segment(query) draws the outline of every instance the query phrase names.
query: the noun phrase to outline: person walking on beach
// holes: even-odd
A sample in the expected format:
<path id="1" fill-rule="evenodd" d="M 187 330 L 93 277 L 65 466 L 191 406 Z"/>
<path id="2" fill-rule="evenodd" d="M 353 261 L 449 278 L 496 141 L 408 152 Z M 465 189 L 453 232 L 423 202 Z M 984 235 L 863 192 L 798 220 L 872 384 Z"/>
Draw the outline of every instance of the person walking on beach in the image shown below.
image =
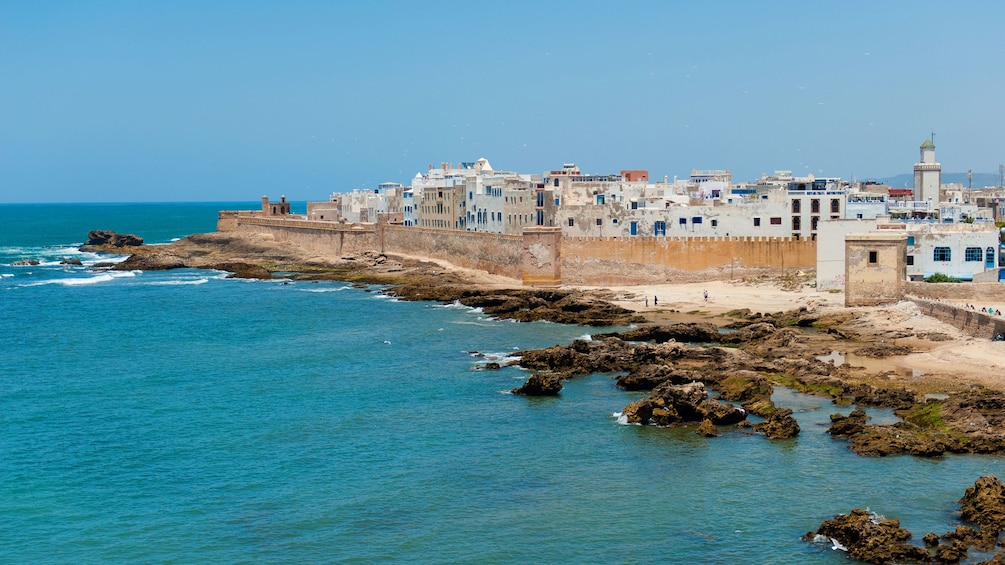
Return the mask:
<path id="1" fill-rule="evenodd" d="M 658 300 L 657 296 L 654 296 L 654 306 L 657 306 L 658 304 Z"/>
<path id="2" fill-rule="evenodd" d="M 647 308 L 649 307 L 649 303 L 648 296 L 646 296 L 645 300 L 645 304 Z"/>
<path id="3" fill-rule="evenodd" d="M 708 300 L 708 291 L 706 290 L 705 289 L 703 294 L 704 296 L 704 301 L 707 302 Z"/>

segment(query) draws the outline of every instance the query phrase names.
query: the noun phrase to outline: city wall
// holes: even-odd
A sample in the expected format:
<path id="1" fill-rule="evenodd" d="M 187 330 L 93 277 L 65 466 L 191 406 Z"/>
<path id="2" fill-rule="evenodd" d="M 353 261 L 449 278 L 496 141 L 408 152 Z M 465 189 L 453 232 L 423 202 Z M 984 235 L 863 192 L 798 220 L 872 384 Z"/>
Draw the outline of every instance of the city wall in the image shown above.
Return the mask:
<path id="1" fill-rule="evenodd" d="M 386 253 L 409 255 L 445 260 L 459 267 L 483 270 L 492 273 L 520 280 L 522 276 L 522 258 L 523 237 L 518 235 L 508 235 L 452 230 L 441 230 L 393 225 L 381 225 L 379 229 L 381 234 L 380 251 Z"/>
<path id="2" fill-rule="evenodd" d="M 905 286 L 905 292 L 916 297 L 933 300 L 945 300 L 973 304 L 978 310 L 982 307 L 993 307 L 996 311 L 1000 308 L 1005 309 L 1005 284 L 999 283 L 974 283 L 970 282 L 952 283 L 927 283 L 919 281 L 906 281 Z"/>
<path id="3" fill-rule="evenodd" d="M 271 217 L 256 217 L 249 215 L 239 215 L 235 221 L 233 231 L 248 233 L 262 233 L 272 235 L 277 242 L 289 242 L 318 255 L 335 261 L 344 256 L 377 250 L 381 247 L 376 229 L 372 225 L 367 228 L 356 225 L 349 225 L 323 221 L 311 221 L 298 219 Z"/>
<path id="4" fill-rule="evenodd" d="M 566 237 L 561 240 L 562 282 L 567 284 L 608 285 L 698 281 L 711 279 L 728 279 L 792 269 L 814 269 L 816 262 L 816 241 L 773 237 L 693 237 L 689 238 L 665 237 L 597 238 L 593 237 L 573 238 Z"/>
<path id="5" fill-rule="evenodd" d="M 910 297 L 906 299 L 916 304 L 921 312 L 956 327 L 965 333 L 972 336 L 985 339 L 993 339 L 996 335 L 1005 334 L 1005 317 L 983 313 L 965 308 L 954 304 L 939 302 L 928 299 Z M 948 286 L 943 283 L 937 286 Z"/>
<path id="6" fill-rule="evenodd" d="M 333 259 L 368 251 L 407 255 L 444 260 L 463 268 L 477 269 L 519 280 L 529 285 L 554 286 L 561 284 L 606 285 L 677 282 L 735 278 L 792 269 L 813 269 L 816 263 L 816 241 L 774 237 L 693 237 L 571 238 L 561 237 L 560 230 L 529 230 L 523 236 L 421 228 L 387 224 L 345 224 L 326 221 L 312 221 L 296 217 L 263 216 L 245 212 L 220 212 L 217 230 L 271 234 L 277 241 L 293 243 L 323 257 Z"/>

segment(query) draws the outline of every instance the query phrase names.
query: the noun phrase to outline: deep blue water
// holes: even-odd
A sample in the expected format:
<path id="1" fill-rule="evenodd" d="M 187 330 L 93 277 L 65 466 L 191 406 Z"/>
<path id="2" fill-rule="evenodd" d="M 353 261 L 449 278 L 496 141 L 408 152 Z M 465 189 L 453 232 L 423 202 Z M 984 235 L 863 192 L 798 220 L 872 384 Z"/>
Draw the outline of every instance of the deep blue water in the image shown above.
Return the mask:
<path id="1" fill-rule="evenodd" d="M 104 272 L 86 266 L 109 258 L 75 251 L 91 228 L 137 233 L 152 244 L 215 228 L 216 211 L 236 204 L 0 205 L 0 562 L 319 563 L 421 562 L 426 563 L 844 563 L 845 555 L 798 539 L 825 519 L 861 506 L 898 519 L 918 537 L 955 527 L 956 501 L 980 475 L 1003 472 L 1001 459 L 990 457 L 861 459 L 824 432 L 835 407 L 821 400 L 780 390 L 777 401 L 796 410 L 803 433 L 794 440 L 776 441 L 732 431 L 710 440 L 689 430 L 620 426 L 612 415 L 640 394 L 617 391 L 610 374 L 571 380 L 558 398 L 530 399 L 504 394 L 528 376 L 518 369 L 474 370 L 487 360 L 470 352 L 502 357 L 518 349 L 568 343 L 588 330 L 556 324 L 494 321 L 467 307 L 405 302 L 343 284 L 230 280 L 212 271 Z M 59 266 L 62 257 L 82 258 L 85 267 Z M 25 257 L 43 260 L 39 267 L 10 266 Z"/>

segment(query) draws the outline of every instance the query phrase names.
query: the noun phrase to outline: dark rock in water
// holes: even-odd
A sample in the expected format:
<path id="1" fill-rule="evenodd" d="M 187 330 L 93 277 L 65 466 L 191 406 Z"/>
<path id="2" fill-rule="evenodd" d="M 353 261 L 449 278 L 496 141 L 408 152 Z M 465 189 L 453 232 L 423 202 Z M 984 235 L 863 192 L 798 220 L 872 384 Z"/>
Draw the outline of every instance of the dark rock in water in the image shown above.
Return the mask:
<path id="1" fill-rule="evenodd" d="M 870 419 L 864 411 L 860 409 L 854 409 L 847 417 L 840 414 L 833 414 L 830 416 L 831 422 L 831 426 L 828 431 L 831 435 L 838 437 L 849 437 L 863 431 L 868 420 Z"/>
<path id="2" fill-rule="evenodd" d="M 628 416 L 629 422 L 634 422 L 631 413 L 639 413 L 638 422 L 644 424 L 650 419 L 655 424 L 664 426 L 687 422 L 699 422 L 708 418 L 714 425 L 726 425 L 735 424 L 743 420 L 746 415 L 744 411 L 728 404 L 708 399 L 705 385 L 699 382 L 677 385 L 667 381 L 657 387 L 647 400 L 648 404 L 640 400 L 625 407 L 623 412 Z M 651 409 L 650 418 L 642 417 Z"/>
<path id="3" fill-rule="evenodd" d="M 707 437 L 716 437 L 722 435 L 715 426 L 710 419 L 704 419 L 698 427 L 695 433 Z"/>
<path id="4" fill-rule="evenodd" d="M 16 261 L 10 264 L 13 266 L 35 266 L 39 265 L 39 261 L 35 259 L 26 259 L 22 260 Z"/>
<path id="5" fill-rule="evenodd" d="M 898 520 L 884 518 L 863 509 L 854 509 L 849 515 L 835 515 L 834 519 L 823 522 L 818 530 L 810 532 L 803 536 L 804 541 L 817 541 L 831 544 L 836 548 L 844 548 L 851 559 L 877 564 L 886 564 L 896 562 L 931 563 L 933 559 L 925 549 L 906 543 L 912 536 L 908 530 L 901 528 Z"/>
<path id="6" fill-rule="evenodd" d="M 631 403 L 624 408 L 621 415 L 626 418 L 627 423 L 648 425 L 653 415 L 653 405 L 647 397 Z"/>
<path id="7" fill-rule="evenodd" d="M 501 368 L 500 364 L 496 362 L 488 362 L 482 367 L 486 370 L 497 370 Z"/>
<path id="8" fill-rule="evenodd" d="M 999 478 L 993 475 L 988 475 L 978 478 L 974 485 L 968 488 L 963 496 L 959 501 L 961 508 L 961 519 L 978 525 L 984 530 L 993 530 L 995 534 L 1005 528 L 1005 488 Z"/>
<path id="9" fill-rule="evenodd" d="M 67 265 L 71 265 L 82 266 L 82 261 L 78 258 L 66 258 L 61 260 L 60 264 Z"/>
<path id="10" fill-rule="evenodd" d="M 794 437 L 800 432 L 799 426 L 792 414 L 792 410 L 788 409 L 779 409 L 768 415 L 765 421 L 754 425 L 753 428 L 755 432 L 763 433 L 770 439 L 782 439 Z"/>
<path id="11" fill-rule="evenodd" d="M 669 365 L 652 363 L 641 366 L 627 374 L 617 378 L 617 387 L 628 391 L 651 390 L 665 382 L 670 382 L 674 384 L 682 384 L 695 381 L 699 376 L 697 372 L 692 370 L 676 369 Z"/>
<path id="12" fill-rule="evenodd" d="M 557 395 L 562 388 L 562 379 L 561 375 L 535 373 L 528 378 L 524 385 L 511 391 L 514 394 L 528 396 L 546 396 Z"/>
<path id="13" fill-rule="evenodd" d="M 120 234 L 116 232 L 108 230 L 93 230 L 88 232 L 88 240 L 86 246 L 134 247 L 143 245 L 144 242 L 142 238 L 131 234 Z"/>

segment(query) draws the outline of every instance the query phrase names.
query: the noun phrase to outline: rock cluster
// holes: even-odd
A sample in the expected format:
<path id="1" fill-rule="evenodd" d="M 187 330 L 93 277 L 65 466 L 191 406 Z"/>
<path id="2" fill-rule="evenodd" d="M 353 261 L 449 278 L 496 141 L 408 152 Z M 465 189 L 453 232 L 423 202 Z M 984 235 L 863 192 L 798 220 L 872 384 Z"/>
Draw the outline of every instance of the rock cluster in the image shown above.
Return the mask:
<path id="1" fill-rule="evenodd" d="M 131 234 L 120 234 L 116 232 L 108 230 L 92 230 L 88 232 L 88 240 L 83 247 L 91 248 L 98 247 L 113 247 L 117 248 L 128 247 L 135 247 L 143 245 L 144 241 L 142 238 Z"/>
<path id="2" fill-rule="evenodd" d="M 901 527 L 898 520 L 884 518 L 866 510 L 855 509 L 849 514 L 836 516 L 831 520 L 824 521 L 816 531 L 810 531 L 802 537 L 806 541 L 829 544 L 834 548 L 847 551 L 850 558 L 869 563 L 884 564 L 888 563 L 955 564 L 967 559 L 971 546 L 985 552 L 993 551 L 1000 534 L 1005 525 L 1005 487 L 997 477 L 990 475 L 979 478 L 960 500 L 961 519 L 979 527 L 961 525 L 941 536 L 930 532 L 923 537 L 924 548 L 907 542 L 913 537 L 910 532 Z M 1000 552 L 984 564 L 1005 562 L 1005 553 Z"/>
<path id="3" fill-rule="evenodd" d="M 528 396 L 550 396 L 557 395 L 563 387 L 562 382 L 562 376 L 555 374 L 549 374 L 535 373 L 529 377 L 523 385 L 511 391 L 514 394 Z"/>

